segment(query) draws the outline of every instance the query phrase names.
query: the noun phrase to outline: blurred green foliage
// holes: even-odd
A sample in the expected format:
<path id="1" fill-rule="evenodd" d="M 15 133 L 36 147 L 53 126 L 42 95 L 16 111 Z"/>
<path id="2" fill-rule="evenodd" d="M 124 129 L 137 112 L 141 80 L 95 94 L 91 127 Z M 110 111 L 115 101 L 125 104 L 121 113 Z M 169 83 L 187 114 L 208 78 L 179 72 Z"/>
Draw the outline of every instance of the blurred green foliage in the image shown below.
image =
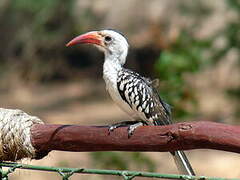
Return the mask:
<path id="1" fill-rule="evenodd" d="M 227 46 L 216 53 L 215 57 L 218 57 L 226 54 L 229 50 L 236 49 L 238 52 L 240 52 L 240 9 L 240 1 L 238 0 L 230 0 L 225 2 L 228 4 L 229 10 L 231 10 L 235 12 L 237 21 L 234 21 L 229 24 L 224 30 L 222 33 L 222 34 L 226 35 L 227 42 Z M 237 118 L 240 118 L 240 86 L 236 88 L 231 88 L 226 91 L 226 94 L 230 96 L 233 99 L 231 100 L 237 101 L 237 106 L 235 114 Z M 239 53 L 238 60 L 238 67 L 240 70 L 240 53 Z"/>
<path id="2" fill-rule="evenodd" d="M 95 153 L 91 153 L 92 157 L 94 160 L 94 166 L 97 166 L 101 168 L 114 169 L 124 170 L 129 169 L 139 169 L 137 170 L 143 169 L 146 171 L 152 172 L 156 170 L 156 164 L 147 156 L 139 152 L 93 152 Z"/>
<path id="3" fill-rule="evenodd" d="M 183 29 L 182 33 L 169 49 L 163 50 L 155 66 L 161 83 L 160 92 L 162 96 L 170 105 L 174 105 L 173 109 L 174 117 L 177 120 L 186 119 L 186 117 L 197 115 L 197 103 L 194 90 L 187 86 L 185 75 L 189 75 L 200 71 L 204 68 L 208 68 L 215 65 L 227 55 L 231 50 L 235 49 L 240 50 L 240 21 L 232 20 L 224 28 L 210 37 L 205 39 L 199 39 L 194 37 L 191 33 L 192 29 Z M 227 7 L 237 15 L 236 19 L 240 19 L 240 1 L 236 0 L 226 1 Z M 211 14 L 210 9 L 200 6 L 196 12 L 196 15 L 201 17 L 201 21 L 197 21 L 196 25 L 193 29 L 199 26 L 206 15 Z M 214 42 L 219 38 L 223 38 L 227 42 L 221 47 L 214 47 Z M 191 6 L 191 11 L 187 11 L 189 7 L 182 5 L 181 7 L 186 16 L 195 13 Z M 239 93 L 227 93 L 239 99 Z M 233 92 L 240 91 L 240 87 L 239 88 L 230 90 L 227 92 Z M 186 104 L 191 104 L 192 109 L 186 108 Z M 199 1 L 197 1 L 195 5 L 199 5 Z M 239 58 L 239 66 L 240 64 L 240 56 Z M 200 9 L 202 13 L 199 13 Z"/>
<path id="4" fill-rule="evenodd" d="M 194 90 L 187 86 L 186 81 L 184 78 L 186 74 L 198 72 L 201 68 L 205 64 L 209 61 L 204 55 L 206 49 L 210 48 L 211 44 L 211 40 L 197 40 L 195 39 L 187 33 L 183 32 L 176 42 L 171 46 L 171 48 L 166 50 L 162 52 L 156 64 L 156 70 L 159 75 L 159 78 L 161 82 L 162 86 L 160 84 L 160 92 L 162 97 L 167 100 L 170 105 L 174 105 L 173 109 L 174 117 L 179 118 L 186 118 L 187 115 L 190 115 L 190 112 L 187 111 L 185 104 L 190 102 L 193 106 L 197 104 L 194 97 Z M 194 111 L 191 109 L 191 113 Z"/>
<path id="5" fill-rule="evenodd" d="M 3 68 L 1 69 L 0 73 L 5 73 L 5 71 L 14 71 L 17 76 L 24 80 L 37 81 L 47 78 L 51 78 L 55 76 L 60 76 L 66 71 L 61 67 L 64 67 L 63 53 L 65 49 L 65 44 L 69 38 L 68 38 L 74 29 L 74 22 L 72 16 L 72 12 L 73 0 L 66 1 L 56 0 L 49 1 L 47 0 L 38 1 L 30 0 L 15 0 L 11 1 L 5 1 L 1 7 L 0 5 L 0 33 L 4 35 L 0 38 L 3 43 L 0 44 L 1 51 L 0 56 L 0 63 Z"/>

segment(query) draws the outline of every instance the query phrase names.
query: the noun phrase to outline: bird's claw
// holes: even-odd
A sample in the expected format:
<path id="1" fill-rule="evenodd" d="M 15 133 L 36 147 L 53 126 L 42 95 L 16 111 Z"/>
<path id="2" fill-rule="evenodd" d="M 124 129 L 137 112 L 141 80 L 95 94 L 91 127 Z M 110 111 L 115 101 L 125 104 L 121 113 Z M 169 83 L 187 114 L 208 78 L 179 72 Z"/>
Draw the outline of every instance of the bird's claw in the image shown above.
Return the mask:
<path id="1" fill-rule="evenodd" d="M 112 132 L 119 127 L 116 125 L 110 125 L 108 129 L 109 135 L 111 131 Z"/>
<path id="2" fill-rule="evenodd" d="M 140 126 L 143 126 L 143 123 L 142 122 L 138 122 L 138 123 L 131 125 L 128 127 L 128 138 L 130 138 L 133 134 L 136 129 Z"/>
<path id="3" fill-rule="evenodd" d="M 128 138 L 130 138 L 133 134 L 134 130 L 135 132 L 136 127 L 132 125 L 130 125 L 127 130 L 128 132 Z"/>

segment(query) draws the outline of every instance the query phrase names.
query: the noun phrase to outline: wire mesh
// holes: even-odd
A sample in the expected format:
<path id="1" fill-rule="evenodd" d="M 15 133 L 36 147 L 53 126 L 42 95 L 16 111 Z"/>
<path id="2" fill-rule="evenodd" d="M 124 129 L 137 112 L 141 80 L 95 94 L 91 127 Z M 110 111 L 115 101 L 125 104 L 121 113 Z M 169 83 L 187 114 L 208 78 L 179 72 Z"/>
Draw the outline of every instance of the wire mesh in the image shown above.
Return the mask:
<path id="1" fill-rule="evenodd" d="M 135 178 L 136 177 L 157 178 L 168 179 L 175 179 L 196 180 L 240 180 L 240 179 L 233 179 L 216 177 L 196 176 L 183 175 L 171 174 L 163 174 L 150 172 L 132 171 L 124 170 L 126 171 L 116 170 L 109 170 L 97 169 L 75 168 L 51 167 L 47 166 L 39 166 L 16 163 L 6 162 L 1 162 L 0 165 L 0 172 L 1 176 L 0 176 L 2 180 L 7 180 L 10 178 L 8 177 L 12 172 L 13 174 L 16 169 L 23 169 L 41 171 L 57 172 L 62 178 L 64 180 L 69 180 L 72 175 L 76 173 L 77 174 L 90 174 L 107 175 L 120 176 L 125 180 L 131 180 Z M 8 169 L 4 171 L 1 167 L 7 167 Z"/>

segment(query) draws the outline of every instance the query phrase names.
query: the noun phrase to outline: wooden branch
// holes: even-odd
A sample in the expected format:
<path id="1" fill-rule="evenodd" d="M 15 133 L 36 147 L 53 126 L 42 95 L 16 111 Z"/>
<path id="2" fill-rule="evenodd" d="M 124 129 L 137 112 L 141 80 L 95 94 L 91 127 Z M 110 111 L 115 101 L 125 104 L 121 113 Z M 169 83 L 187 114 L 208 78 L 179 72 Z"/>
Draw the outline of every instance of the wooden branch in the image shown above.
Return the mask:
<path id="1" fill-rule="evenodd" d="M 36 124 L 31 127 L 31 140 L 33 145 L 37 152 L 37 157 L 40 158 L 46 155 L 50 150 L 75 151 L 81 152 L 102 151 L 139 151 L 160 152 L 180 150 L 201 149 L 214 149 L 240 153 L 240 126 L 236 126 L 224 124 L 205 121 L 195 122 L 179 123 L 167 126 L 149 126 L 139 127 L 129 139 L 127 135 L 127 127 L 119 128 L 109 134 L 107 127 L 65 125 Z"/>

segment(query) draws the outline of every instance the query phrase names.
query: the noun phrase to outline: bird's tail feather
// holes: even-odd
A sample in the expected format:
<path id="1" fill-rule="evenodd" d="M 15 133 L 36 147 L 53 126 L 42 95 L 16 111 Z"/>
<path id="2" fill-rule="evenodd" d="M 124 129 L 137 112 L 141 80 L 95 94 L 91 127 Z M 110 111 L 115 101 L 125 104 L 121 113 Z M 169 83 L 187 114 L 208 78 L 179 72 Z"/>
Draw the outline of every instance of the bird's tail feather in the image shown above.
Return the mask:
<path id="1" fill-rule="evenodd" d="M 195 174 L 192 167 L 185 154 L 183 151 L 174 151 L 176 152 L 171 152 L 171 153 L 173 156 L 175 162 L 180 173 L 190 175 L 195 176 Z"/>

